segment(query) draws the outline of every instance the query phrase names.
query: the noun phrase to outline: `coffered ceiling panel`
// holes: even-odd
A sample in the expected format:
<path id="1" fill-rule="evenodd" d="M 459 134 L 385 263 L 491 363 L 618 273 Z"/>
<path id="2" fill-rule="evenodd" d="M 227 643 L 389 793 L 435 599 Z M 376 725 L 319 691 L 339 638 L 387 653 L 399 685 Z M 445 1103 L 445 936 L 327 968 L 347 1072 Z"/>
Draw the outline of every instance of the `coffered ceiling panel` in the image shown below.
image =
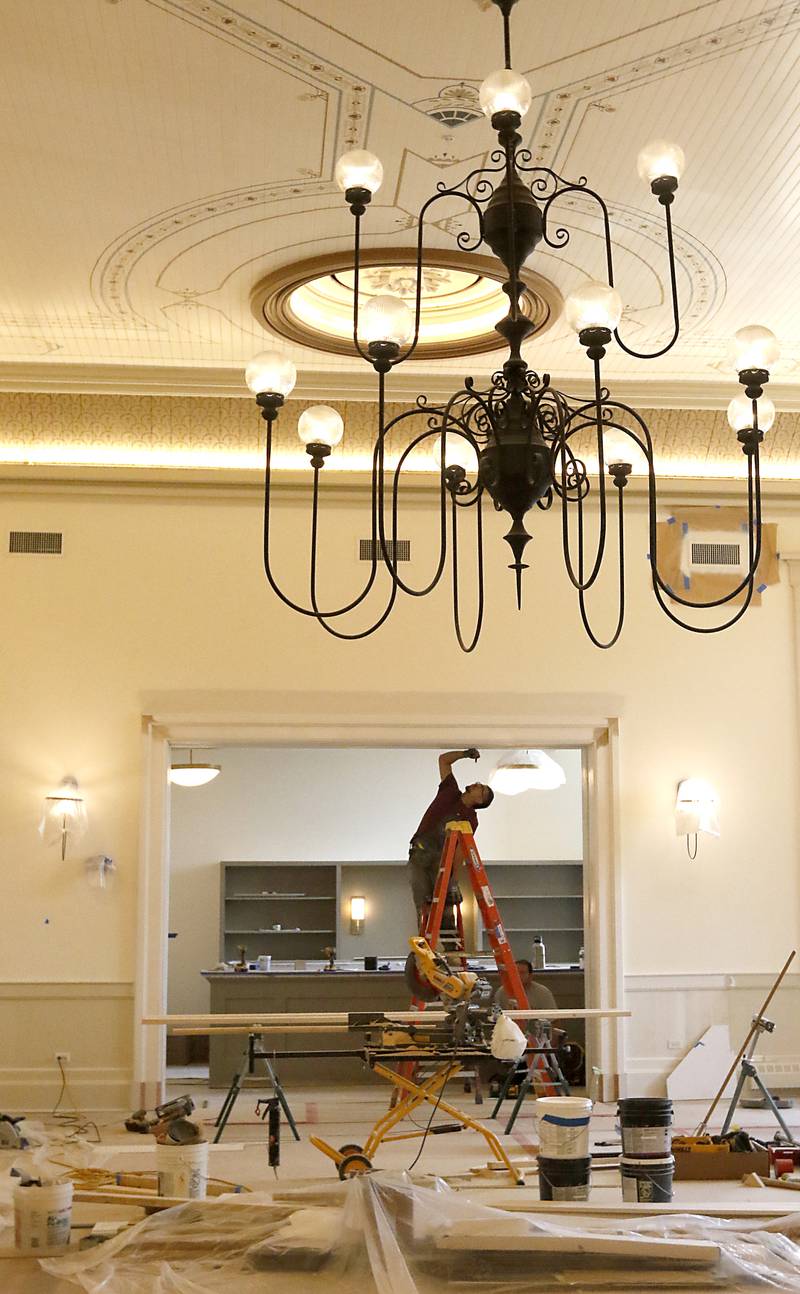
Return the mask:
<path id="1" fill-rule="evenodd" d="M 503 61 L 499 15 L 483 0 L 407 0 L 397 7 L 362 0 L 75 0 L 5 0 L 0 99 L 6 158 L 0 237 L 5 252 L 0 290 L 0 386 L 10 390 L 80 389 L 83 372 L 86 389 L 129 390 L 132 373 L 154 389 L 207 390 L 207 373 L 232 392 L 249 357 L 270 342 L 251 314 L 250 293 L 264 276 L 298 259 L 350 249 L 353 222 L 332 177 L 335 159 L 349 147 L 367 147 L 382 157 L 386 179 L 364 220 L 365 245 L 406 248 L 415 241 L 415 213 L 440 180 L 448 186 L 488 159 L 494 137 L 476 102 L 479 83 Z M 636 175 L 636 154 L 654 136 L 673 138 L 686 150 L 687 168 L 673 209 L 684 332 L 673 352 L 653 364 L 641 364 L 612 347 L 605 368 L 610 382 L 648 384 L 650 404 L 725 402 L 730 334 L 750 321 L 772 326 L 784 344 L 775 386 L 788 408 L 800 404 L 800 278 L 797 225 L 800 5 L 789 0 L 592 0 L 520 0 L 511 18 L 515 67 L 527 75 L 535 97 L 523 130 L 534 157 L 569 178 L 585 177 L 608 201 L 627 340 L 637 348 L 654 347 L 670 330 L 663 210 Z M 588 193 L 564 198 L 559 217 L 570 238 L 562 249 L 538 248 L 529 265 L 563 293 L 604 270 L 600 212 Z M 300 386 L 372 389 L 362 362 L 281 341 L 301 370 Z M 568 383 L 587 378 L 585 357 L 562 320 L 527 346 L 529 363 Z M 448 374 L 488 374 L 496 361 L 487 355 L 466 361 L 426 359 L 414 366 L 413 383 L 441 386 Z M 428 245 L 452 250 L 471 213 L 451 200 L 433 210 Z"/>

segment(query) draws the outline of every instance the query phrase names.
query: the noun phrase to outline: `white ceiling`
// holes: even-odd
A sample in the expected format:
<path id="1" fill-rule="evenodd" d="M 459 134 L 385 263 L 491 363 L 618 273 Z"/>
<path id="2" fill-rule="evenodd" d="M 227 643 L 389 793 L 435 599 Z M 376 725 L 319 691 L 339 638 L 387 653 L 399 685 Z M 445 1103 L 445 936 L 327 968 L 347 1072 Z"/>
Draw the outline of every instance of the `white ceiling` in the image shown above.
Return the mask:
<path id="1" fill-rule="evenodd" d="M 408 0 L 395 7 L 366 0 L 67 0 L 4 0 L 0 99 L 6 149 L 0 235 L 4 249 L 0 320 L 0 385 L 7 390 L 99 389 L 130 389 L 206 390 L 209 372 L 221 390 L 235 390 L 242 366 L 266 341 L 250 313 L 250 291 L 267 272 L 295 258 L 349 248 L 352 219 L 331 178 L 336 157 L 348 147 L 365 146 L 383 158 L 386 180 L 365 218 L 365 243 L 409 246 L 416 212 L 440 179 L 450 185 L 486 158 L 494 137 L 485 119 L 450 127 L 425 112 L 452 85 L 464 103 L 502 59 L 500 15 L 483 0 Z M 647 365 L 612 350 L 606 365 L 608 377 L 653 384 L 646 403 L 721 403 L 736 389 L 725 362 L 730 335 L 749 321 L 772 326 L 784 344 L 777 389 L 795 409 L 800 401 L 800 333 L 798 247 L 800 4 L 783 0 L 558 0 L 520 0 L 512 17 L 514 63 L 531 81 L 535 101 L 524 124 L 525 144 L 567 178 L 585 175 L 609 202 L 628 341 L 640 348 L 654 345 L 670 330 L 661 208 L 636 175 L 636 152 L 653 137 L 666 136 L 683 145 L 688 165 L 673 211 L 685 327 L 681 341 L 666 358 Z M 530 264 L 565 292 L 603 269 L 599 216 L 585 196 L 564 205 L 562 222 L 573 235 L 566 250 L 538 249 Z M 301 370 L 300 391 L 372 389 L 363 362 L 287 346 Z M 559 324 L 529 348 L 530 365 L 572 382 L 586 376 L 586 360 L 566 326 Z M 423 361 L 403 381 L 441 386 L 445 374 L 490 373 L 497 361 L 488 356 L 465 362 Z M 451 202 L 430 230 L 430 245 L 449 248 L 468 217 Z"/>

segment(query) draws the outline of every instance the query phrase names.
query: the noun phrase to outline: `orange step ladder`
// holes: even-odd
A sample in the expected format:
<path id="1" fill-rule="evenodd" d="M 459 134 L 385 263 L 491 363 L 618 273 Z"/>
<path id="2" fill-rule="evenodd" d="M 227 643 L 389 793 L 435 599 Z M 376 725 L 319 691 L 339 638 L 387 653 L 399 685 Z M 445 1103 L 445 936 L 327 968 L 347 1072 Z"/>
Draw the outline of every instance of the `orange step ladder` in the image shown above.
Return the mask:
<path id="1" fill-rule="evenodd" d="M 431 904 L 424 909 L 420 923 L 420 933 L 435 951 L 440 937 L 450 945 L 450 954 L 459 957 L 462 967 L 466 965 L 466 949 L 460 903 L 451 904 L 454 909 L 453 925 L 445 936 L 441 932 L 452 877 L 456 875 L 459 864 L 463 866 L 469 879 L 499 972 L 503 989 L 520 1010 L 529 1010 L 529 1004 L 489 881 L 487 873 L 477 849 L 471 824 L 466 821 L 447 822 L 445 840 Z M 539 1095 L 559 1095 L 559 1087 L 550 1075 L 544 1055 L 533 1053 L 528 1060 L 535 1087 Z M 412 1009 L 423 1010 L 426 1002 L 422 998 L 412 997 Z M 414 1062 L 404 1062 L 413 1070 Z"/>

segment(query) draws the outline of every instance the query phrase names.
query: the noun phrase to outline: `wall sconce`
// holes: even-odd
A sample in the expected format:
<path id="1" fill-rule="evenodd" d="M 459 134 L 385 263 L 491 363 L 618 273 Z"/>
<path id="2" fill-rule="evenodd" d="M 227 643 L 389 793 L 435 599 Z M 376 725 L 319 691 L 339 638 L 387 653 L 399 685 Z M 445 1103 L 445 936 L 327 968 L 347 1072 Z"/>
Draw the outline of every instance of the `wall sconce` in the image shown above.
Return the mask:
<path id="1" fill-rule="evenodd" d="M 698 845 L 698 833 L 703 832 L 719 838 L 720 832 L 718 811 L 719 803 L 716 791 L 709 782 L 698 778 L 689 778 L 681 781 L 678 786 L 675 810 L 677 835 L 686 835 L 687 852 L 692 860 L 696 857 Z"/>
<path id="2" fill-rule="evenodd" d="M 54 844 L 61 843 L 61 858 L 65 859 L 68 837 L 77 838 L 87 830 L 88 821 L 84 799 L 75 778 L 69 776 L 62 779 L 58 788 L 46 796 L 39 831 L 46 844 Z"/>
<path id="3" fill-rule="evenodd" d="M 366 910 L 366 901 L 364 896 L 352 896 L 350 899 L 350 931 L 351 935 L 361 935 L 363 932 Z"/>
<path id="4" fill-rule="evenodd" d="M 221 766 L 217 764 L 205 763 L 194 763 L 193 758 L 193 750 L 190 749 L 190 758 L 188 763 L 180 762 L 171 763 L 169 774 L 169 781 L 174 784 L 186 787 L 195 787 L 205 785 L 216 777 L 221 770 Z"/>
<path id="5" fill-rule="evenodd" d="M 566 776 L 563 768 L 542 750 L 519 749 L 504 754 L 489 778 L 490 785 L 494 791 L 504 795 L 515 795 L 527 790 L 548 790 L 555 789 L 565 784 Z"/>

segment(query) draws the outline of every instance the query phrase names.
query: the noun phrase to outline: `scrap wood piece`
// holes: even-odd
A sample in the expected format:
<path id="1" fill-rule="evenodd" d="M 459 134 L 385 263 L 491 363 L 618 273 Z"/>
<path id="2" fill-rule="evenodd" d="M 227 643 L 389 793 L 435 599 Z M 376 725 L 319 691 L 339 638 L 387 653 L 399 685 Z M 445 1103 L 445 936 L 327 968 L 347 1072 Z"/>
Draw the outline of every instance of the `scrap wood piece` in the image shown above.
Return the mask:
<path id="1" fill-rule="evenodd" d="M 661 1261 L 702 1266 L 712 1266 L 720 1260 L 721 1247 L 709 1241 L 634 1236 L 626 1237 L 585 1232 L 571 1232 L 566 1235 L 513 1234 L 505 1231 L 499 1236 L 476 1232 L 473 1222 L 464 1225 L 464 1230 L 451 1230 L 435 1238 L 436 1248 L 445 1250 L 495 1252 L 505 1253 L 513 1251 L 630 1259 L 634 1261 Z"/>
<path id="2" fill-rule="evenodd" d="M 510 1189 L 500 1183 L 490 1186 L 477 1183 L 473 1179 L 462 1186 L 449 1182 L 454 1190 L 467 1193 L 474 1202 L 493 1208 L 511 1212 L 570 1214 L 590 1216 L 611 1216 L 621 1218 L 649 1217 L 667 1215 L 688 1215 L 696 1217 L 712 1217 L 736 1219 L 758 1218 L 784 1219 L 796 1212 L 787 1205 L 745 1203 L 733 1202 L 729 1204 L 711 1205 L 694 1202 L 657 1204 L 612 1202 L 600 1204 L 590 1201 L 546 1201 L 528 1197 L 521 1191 Z M 501 1193 L 505 1196 L 500 1203 L 483 1197 Z"/>

